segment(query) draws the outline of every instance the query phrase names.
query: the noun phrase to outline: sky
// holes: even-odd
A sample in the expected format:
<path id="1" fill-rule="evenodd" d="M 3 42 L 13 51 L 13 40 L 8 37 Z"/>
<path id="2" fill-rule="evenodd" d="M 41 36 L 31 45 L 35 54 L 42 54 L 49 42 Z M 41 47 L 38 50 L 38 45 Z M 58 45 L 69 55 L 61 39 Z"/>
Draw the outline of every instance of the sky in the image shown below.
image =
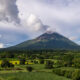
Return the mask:
<path id="1" fill-rule="evenodd" d="M 80 0 L 0 0 L 0 48 L 2 48 L 12 46 L 20 43 L 27 40 L 36 38 L 38 36 L 49 30 L 54 31 L 52 32 L 57 32 L 68 38 L 78 44 L 80 44 Z"/>

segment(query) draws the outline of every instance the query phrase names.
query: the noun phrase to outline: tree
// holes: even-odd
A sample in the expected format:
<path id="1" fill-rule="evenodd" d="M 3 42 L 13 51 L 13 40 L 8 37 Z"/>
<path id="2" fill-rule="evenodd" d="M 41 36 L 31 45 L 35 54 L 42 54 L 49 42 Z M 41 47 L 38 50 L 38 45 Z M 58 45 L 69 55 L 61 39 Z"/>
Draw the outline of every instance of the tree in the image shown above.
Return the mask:
<path id="1" fill-rule="evenodd" d="M 73 67 L 80 68 L 80 58 L 75 58 L 73 61 L 74 65 L 75 66 Z"/>
<path id="2" fill-rule="evenodd" d="M 33 68 L 30 66 L 25 67 L 27 68 L 27 71 L 32 72 Z"/>
<path id="3" fill-rule="evenodd" d="M 6 60 L 3 60 L 1 64 L 1 67 L 6 68 L 11 68 L 9 67 L 13 68 L 15 66 L 13 64 Z"/>
<path id="4" fill-rule="evenodd" d="M 52 69 L 53 67 L 53 62 L 49 60 L 50 61 L 46 61 L 46 63 L 45 68 L 48 69 Z"/>
<path id="5" fill-rule="evenodd" d="M 63 63 L 65 64 L 62 64 L 66 67 L 67 66 L 71 67 L 73 63 L 72 59 L 73 60 L 74 59 L 74 55 L 70 54 L 68 54 L 64 56 L 63 59 Z"/>
<path id="6" fill-rule="evenodd" d="M 21 58 L 20 60 L 20 64 L 22 65 L 26 65 L 25 64 L 26 59 L 25 58 Z"/>
<path id="7" fill-rule="evenodd" d="M 40 59 L 39 62 L 40 60 L 40 64 L 44 64 L 44 59 Z"/>
<path id="8" fill-rule="evenodd" d="M 75 70 L 72 75 L 72 79 L 75 80 L 80 80 L 80 70 Z"/>
<path id="9" fill-rule="evenodd" d="M 62 67 L 63 66 L 63 62 L 59 60 L 55 63 L 57 68 Z"/>
<path id="10" fill-rule="evenodd" d="M 34 63 L 37 64 L 38 64 L 38 61 L 35 60 Z"/>

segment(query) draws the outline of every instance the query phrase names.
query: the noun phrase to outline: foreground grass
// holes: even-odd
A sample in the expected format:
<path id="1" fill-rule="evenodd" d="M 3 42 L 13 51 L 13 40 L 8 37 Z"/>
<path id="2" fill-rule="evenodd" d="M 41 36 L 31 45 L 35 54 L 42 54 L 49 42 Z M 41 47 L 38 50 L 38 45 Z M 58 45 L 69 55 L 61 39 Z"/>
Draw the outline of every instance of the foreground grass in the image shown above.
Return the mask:
<path id="1" fill-rule="evenodd" d="M 4 79 L 0 79 L 1 80 L 70 80 L 72 79 L 68 79 L 64 77 L 58 76 L 52 73 L 42 72 L 19 72 L 15 73 L 9 73 L 5 74 L 7 73 L 3 74 L 0 74 L 0 77 Z"/>
<path id="2" fill-rule="evenodd" d="M 4 70 L 0 71 L 0 80 L 70 80 L 72 79 L 68 79 L 64 77 L 63 77 L 53 74 L 52 70 L 54 69 L 45 69 L 45 65 L 43 64 L 34 64 L 32 65 L 16 65 L 15 68 L 19 68 L 23 70 Z M 26 66 L 30 66 L 33 67 L 34 71 L 33 69 L 33 72 L 29 72 L 26 70 Z M 61 68 L 64 69 L 66 68 Z M 72 69 L 71 67 L 70 70 Z M 68 67 L 67 69 L 69 69 Z"/>

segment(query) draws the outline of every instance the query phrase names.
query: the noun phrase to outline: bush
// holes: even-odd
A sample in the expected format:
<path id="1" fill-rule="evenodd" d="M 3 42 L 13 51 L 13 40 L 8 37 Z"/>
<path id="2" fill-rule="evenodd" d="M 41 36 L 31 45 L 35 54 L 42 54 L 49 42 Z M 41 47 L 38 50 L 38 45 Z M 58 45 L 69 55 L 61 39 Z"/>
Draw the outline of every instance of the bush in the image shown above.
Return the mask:
<path id="1" fill-rule="evenodd" d="M 58 75 L 62 74 L 61 73 L 61 69 L 53 69 L 53 72 Z"/>
<path id="2" fill-rule="evenodd" d="M 60 69 L 54 69 L 53 72 L 58 75 L 67 77 L 68 78 L 72 78 L 72 80 L 80 80 L 80 70 L 79 69 L 77 70 L 72 71 Z"/>
<path id="3" fill-rule="evenodd" d="M 75 70 L 72 75 L 72 79 L 75 80 L 80 80 L 80 70 Z"/>
<path id="4" fill-rule="evenodd" d="M 66 71 L 64 76 L 68 78 L 72 78 L 72 73 L 74 72 L 70 71 Z"/>
<path id="5" fill-rule="evenodd" d="M 30 66 L 28 66 L 26 67 L 27 71 L 32 72 L 33 68 Z"/>
<path id="6" fill-rule="evenodd" d="M 73 61 L 74 65 L 74 67 L 79 68 L 80 68 L 80 59 L 79 58 L 75 58 Z"/>
<path id="7" fill-rule="evenodd" d="M 40 64 L 44 64 L 44 59 L 40 59 L 39 62 L 40 60 Z"/>
<path id="8" fill-rule="evenodd" d="M 20 60 L 20 64 L 23 65 L 25 65 L 25 60 L 26 62 L 25 58 L 21 58 Z"/>
<path id="9" fill-rule="evenodd" d="M 51 61 L 46 61 L 46 63 L 45 68 L 48 69 L 52 69 L 53 67 L 53 62 Z"/>
<path id="10" fill-rule="evenodd" d="M 34 61 L 35 64 L 38 64 L 38 61 Z"/>
<path id="11" fill-rule="evenodd" d="M 61 70 L 61 71 L 60 75 L 63 76 L 65 75 L 66 71 L 65 70 Z"/>
<path id="12" fill-rule="evenodd" d="M 56 74 L 60 76 L 64 76 L 68 78 L 71 78 L 72 76 L 73 71 L 66 70 L 62 69 L 55 69 L 52 71 Z"/>
<path id="13" fill-rule="evenodd" d="M 58 69 L 54 69 L 53 72 L 58 75 L 63 76 L 64 76 L 64 75 L 66 71 L 64 70 Z"/>
<path id="14" fill-rule="evenodd" d="M 15 66 L 13 64 L 6 60 L 4 60 L 3 62 L 2 60 L 1 67 L 4 68 L 11 68 L 9 67 L 13 68 Z"/>
<path id="15" fill-rule="evenodd" d="M 57 68 L 63 67 L 63 62 L 61 61 L 57 61 L 55 64 Z"/>

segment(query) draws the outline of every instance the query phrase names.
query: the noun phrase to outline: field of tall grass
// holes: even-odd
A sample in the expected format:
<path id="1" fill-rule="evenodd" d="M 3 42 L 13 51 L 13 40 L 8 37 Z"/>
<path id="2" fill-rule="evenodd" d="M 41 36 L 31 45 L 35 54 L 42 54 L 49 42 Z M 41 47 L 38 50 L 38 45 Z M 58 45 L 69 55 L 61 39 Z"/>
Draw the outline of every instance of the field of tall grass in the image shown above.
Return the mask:
<path id="1" fill-rule="evenodd" d="M 64 77 L 58 76 L 52 73 L 42 72 L 18 72 L 16 73 L 8 73 L 0 74 L 0 78 L 2 78 L 0 80 L 70 80 L 72 79 L 68 79 Z"/>

